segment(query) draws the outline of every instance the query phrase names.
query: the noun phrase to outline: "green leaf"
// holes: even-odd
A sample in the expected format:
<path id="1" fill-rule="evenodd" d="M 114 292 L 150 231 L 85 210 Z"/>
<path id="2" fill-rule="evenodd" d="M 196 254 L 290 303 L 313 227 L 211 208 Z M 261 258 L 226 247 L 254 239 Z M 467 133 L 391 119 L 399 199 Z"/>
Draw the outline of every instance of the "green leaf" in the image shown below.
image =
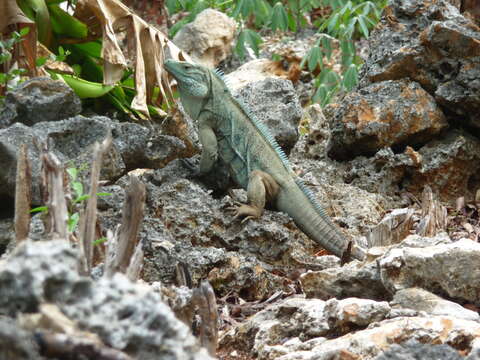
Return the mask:
<path id="1" fill-rule="evenodd" d="M 311 49 L 309 53 L 308 64 L 308 68 L 310 72 L 313 72 L 317 67 L 317 66 L 321 65 L 322 61 L 323 54 L 318 46 L 316 46 Z"/>
<path id="2" fill-rule="evenodd" d="M 77 198 L 83 195 L 83 184 L 80 182 L 76 181 L 72 183 L 71 186 L 74 191 L 74 192 L 77 197 Z"/>
<path id="3" fill-rule="evenodd" d="M 79 196 L 74 200 L 75 205 L 76 203 L 80 203 L 88 199 L 89 197 L 90 199 L 90 195 L 86 194 Z"/>
<path id="4" fill-rule="evenodd" d="M 243 29 L 240 33 L 237 39 L 237 43 L 235 47 L 235 51 L 240 58 L 243 59 L 247 51 L 247 46 L 250 46 L 252 48 L 256 55 L 258 55 L 259 49 L 259 45 L 263 41 L 261 37 L 254 31 L 250 29 Z"/>
<path id="5" fill-rule="evenodd" d="M 101 53 L 102 45 L 101 41 L 93 41 L 89 42 L 81 43 L 70 45 L 79 51 L 79 53 L 81 53 L 85 55 L 88 55 L 95 58 L 101 58 Z"/>
<path id="6" fill-rule="evenodd" d="M 80 39 L 86 37 L 88 33 L 88 29 L 86 25 L 82 22 L 65 11 L 57 4 L 49 4 L 48 8 L 50 12 L 50 17 L 53 31 L 57 34 L 61 36 L 76 38 Z"/>
<path id="7" fill-rule="evenodd" d="M 358 72 L 357 67 L 353 64 L 351 64 L 345 73 L 343 79 L 343 84 L 346 90 L 349 91 L 351 90 L 357 85 L 358 81 Z"/>
<path id="8" fill-rule="evenodd" d="M 325 85 L 323 85 L 323 84 L 319 86 L 312 99 L 315 102 L 322 104 L 325 100 L 327 98 L 328 92 L 328 91 Z"/>
<path id="9" fill-rule="evenodd" d="M 112 193 L 104 192 L 99 192 L 95 194 L 98 196 L 112 196 Z"/>
<path id="10" fill-rule="evenodd" d="M 79 214 L 78 212 L 69 216 L 69 217 L 67 221 L 67 228 L 70 233 L 73 233 L 76 228 L 79 221 Z"/>
<path id="11" fill-rule="evenodd" d="M 31 213 L 44 212 L 48 211 L 48 206 L 39 206 L 41 207 L 36 207 L 31 209 L 30 212 Z"/>
<path id="12" fill-rule="evenodd" d="M 93 241 L 92 242 L 93 246 L 97 246 L 107 241 L 107 238 L 106 237 L 102 237 L 97 239 Z"/>
<path id="13" fill-rule="evenodd" d="M 330 60 L 333 52 L 331 38 L 328 36 L 322 36 L 321 41 L 322 49 L 324 50 L 325 56 Z"/>
<path id="14" fill-rule="evenodd" d="M 71 181 L 75 181 L 77 177 L 78 173 L 78 171 L 77 169 L 73 167 L 70 167 L 66 169 L 67 174 L 70 176 Z"/>
<path id="15" fill-rule="evenodd" d="M 365 19 L 363 15 L 360 15 L 356 18 L 358 19 L 358 23 L 360 27 L 361 31 L 365 38 L 368 38 L 369 34 L 369 31 L 364 19 Z"/>
<path id="16" fill-rule="evenodd" d="M 338 24 L 340 16 L 340 14 L 339 13 L 335 13 L 330 19 L 327 24 L 328 32 L 331 34 L 335 33 L 334 32 L 334 30 L 338 29 L 339 24 Z"/>
<path id="17" fill-rule="evenodd" d="M 46 63 L 47 59 L 46 57 L 38 57 L 35 62 L 36 66 L 38 67 L 42 66 Z"/>
<path id="18" fill-rule="evenodd" d="M 23 27 L 20 31 L 20 36 L 22 37 L 26 35 L 30 32 L 30 28 L 27 26 L 28 27 Z"/>
<path id="19" fill-rule="evenodd" d="M 281 2 L 277 2 L 273 8 L 273 10 L 271 20 L 271 28 L 272 30 L 276 30 L 278 29 L 282 31 L 286 31 L 288 28 L 288 17 L 284 7 L 282 3 Z"/>

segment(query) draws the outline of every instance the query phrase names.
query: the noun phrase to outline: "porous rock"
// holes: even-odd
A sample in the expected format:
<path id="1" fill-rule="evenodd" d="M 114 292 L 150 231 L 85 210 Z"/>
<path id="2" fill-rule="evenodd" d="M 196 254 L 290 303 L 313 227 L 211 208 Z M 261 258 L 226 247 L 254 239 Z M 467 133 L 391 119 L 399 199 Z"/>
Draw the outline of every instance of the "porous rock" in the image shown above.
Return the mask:
<path id="1" fill-rule="evenodd" d="M 269 346 L 285 342 L 286 339 L 299 338 L 302 342 L 314 338 L 323 336 L 327 334 L 329 330 L 329 326 L 324 315 L 324 310 L 325 302 L 317 299 L 303 299 L 298 297 L 294 297 L 283 300 L 276 304 L 274 304 L 259 312 L 242 324 L 226 333 L 221 342 L 222 345 L 233 344 L 243 344 L 244 349 L 260 355 L 261 359 L 263 350 Z"/>
<path id="2" fill-rule="evenodd" d="M 103 160 L 101 179 L 115 180 L 129 170 L 141 167 L 162 167 L 182 153 L 185 147 L 181 141 L 171 136 L 156 134 L 154 130 L 145 128 L 138 124 L 130 123 L 119 123 L 106 117 L 98 116 L 89 118 L 79 115 L 68 119 L 59 121 L 37 123 L 31 127 L 18 123 L 0 130 L 0 157 L 2 164 L 0 171 L 0 196 L 10 197 L 14 193 L 18 147 L 23 143 L 27 144 L 28 150 L 27 155 L 31 165 L 33 185 L 33 193 L 32 200 L 34 204 L 40 204 L 39 182 L 40 178 L 40 165 L 39 150 L 34 144 L 34 140 L 41 144 L 48 143 L 50 149 L 64 165 L 72 164 L 79 169 L 88 168 L 82 175 L 86 176 L 92 159 L 93 145 L 97 142 L 102 142 L 110 130 L 113 138 L 113 143 Z"/>
<path id="3" fill-rule="evenodd" d="M 210 9 L 205 9 L 197 15 L 193 22 L 185 25 L 174 37 L 173 42 L 183 50 L 195 60 L 204 65 L 211 68 L 215 67 L 231 53 L 232 42 L 234 38 L 236 26 L 236 22 L 225 14 L 216 10 Z"/>
<path id="4" fill-rule="evenodd" d="M 431 359 L 442 360 L 460 360 L 464 359 L 455 349 L 448 345 L 444 344 L 424 344 L 416 340 L 411 340 L 398 344 L 394 344 L 384 352 L 376 357 L 375 360 L 404 360 L 408 359 L 417 360 L 427 360 Z"/>
<path id="5" fill-rule="evenodd" d="M 361 87 L 370 82 L 408 78 L 417 82 L 435 98 L 447 113 L 457 115 L 457 119 L 471 126 L 480 127 L 480 123 L 476 115 L 480 108 L 480 63 L 478 59 L 480 55 L 480 31 L 474 22 L 460 14 L 458 9 L 446 0 L 442 0 L 425 3 L 421 0 L 401 0 L 389 2 L 378 25 L 369 38 L 371 52 L 362 69 L 364 76 L 361 82 Z"/>
<path id="6" fill-rule="evenodd" d="M 379 271 L 376 263 L 372 262 L 365 264 L 361 264 L 357 262 L 352 262 L 339 268 L 333 268 L 320 271 L 310 271 L 301 275 L 300 280 L 303 291 L 308 298 L 318 298 L 326 300 L 334 297 L 338 299 L 353 297 L 365 298 L 375 300 L 389 300 L 390 296 L 381 281 Z"/>
<path id="7" fill-rule="evenodd" d="M 275 357 L 264 354 L 263 359 L 292 360 L 310 360 L 355 359 L 370 360 L 389 348 L 394 343 L 411 339 L 431 345 L 447 344 L 464 353 L 468 353 L 479 336 L 480 326 L 477 322 L 459 319 L 447 316 L 434 316 L 432 317 L 403 317 L 386 320 L 373 324 L 366 329 L 350 333 L 337 338 L 311 344 L 303 343 L 303 350 L 290 352 L 282 356 Z M 408 356 L 406 359 L 415 359 Z M 424 360 L 428 358 L 418 358 Z M 308 349 L 306 345 L 310 345 Z"/>
<path id="8" fill-rule="evenodd" d="M 303 111 L 291 81 L 277 78 L 267 78 L 267 79 L 248 84 L 234 92 L 234 96 L 244 103 L 252 114 L 269 128 L 270 131 L 285 152 L 288 154 L 297 141 L 298 137 L 297 128 L 302 117 Z"/>
<path id="9" fill-rule="evenodd" d="M 188 267 L 195 284 L 202 278 L 208 278 L 220 295 L 233 289 L 242 295 L 247 300 L 257 300 L 273 294 L 278 288 L 287 290 L 290 282 L 277 273 L 287 276 L 298 269 L 313 269 L 318 270 L 338 265 L 338 259 L 317 257 L 313 255 L 318 247 L 315 243 L 298 230 L 291 219 L 285 214 L 267 210 L 261 218 L 243 224 L 234 218 L 228 208 L 234 205 L 229 195 L 220 199 L 214 198 L 201 182 L 185 180 L 188 172 L 179 161 L 174 161 L 158 171 L 147 171 L 142 176 L 147 186 L 146 207 L 147 211 L 140 237 L 145 242 L 146 258 L 144 270 L 144 278 L 150 281 L 161 281 L 169 284 L 174 282 L 175 265 L 181 262 L 185 263 Z M 101 223 L 106 228 L 112 228 L 120 215 L 116 211 L 101 215 Z M 119 185 L 124 182 L 123 178 L 116 183 Z"/>
<path id="10" fill-rule="evenodd" d="M 462 239 L 454 243 L 418 248 L 393 248 L 378 260 L 381 280 L 385 287 L 393 294 L 400 290 L 412 287 L 419 287 L 439 295 L 469 301 L 479 305 L 479 297 L 480 271 L 476 265 L 480 259 L 480 244 L 468 239 Z"/>
<path id="11" fill-rule="evenodd" d="M 55 303 L 65 315 L 77 323 L 80 328 L 98 334 L 105 344 L 126 352 L 139 359 L 151 359 L 155 356 L 167 359 L 210 359 L 206 351 L 201 349 L 187 327 L 176 318 L 170 309 L 161 299 L 159 295 L 141 286 L 133 284 L 123 275 L 117 274 L 111 279 L 103 278 L 97 282 L 77 274 L 77 255 L 66 241 L 57 241 L 23 242 L 0 267 L 0 312 L 13 316 L 25 312 L 36 312 L 40 304 L 46 302 Z"/>
<path id="12" fill-rule="evenodd" d="M 348 298 L 340 300 L 334 298 L 327 301 L 324 308 L 324 315 L 327 320 L 331 330 L 335 330 L 340 334 L 344 334 L 362 327 L 366 327 L 371 323 L 380 321 L 386 318 L 390 312 L 390 307 L 388 303 L 384 301 L 378 302 L 370 299 L 352 298 Z"/>
<path id="13" fill-rule="evenodd" d="M 422 159 L 418 167 L 410 168 L 407 172 L 408 176 L 403 182 L 403 186 L 409 191 L 416 194 L 420 194 L 425 186 L 429 185 L 440 197 L 443 201 L 451 201 L 461 196 L 475 193 L 479 186 L 480 180 L 478 173 L 480 169 L 480 141 L 475 137 L 459 130 L 451 131 L 443 138 L 430 142 L 418 151 Z"/>
<path id="14" fill-rule="evenodd" d="M 424 311 L 429 314 L 436 315 L 449 315 L 458 318 L 476 321 L 480 320 L 480 317 L 478 313 L 467 309 L 457 303 L 443 299 L 440 297 L 425 290 L 418 288 L 407 288 L 396 292 L 390 305 L 391 305 L 395 308 L 406 308 L 418 311 Z"/>
<path id="15" fill-rule="evenodd" d="M 245 86 L 250 83 L 265 80 L 272 77 L 278 77 L 285 78 L 284 73 L 278 68 L 277 63 L 271 60 L 263 58 L 251 60 L 224 76 L 230 90 L 234 91 Z"/>
<path id="16" fill-rule="evenodd" d="M 384 147 L 400 147 L 408 145 L 416 146 L 425 144 L 429 140 L 433 139 L 440 131 L 448 126 L 445 116 L 436 104 L 434 99 L 417 83 L 406 80 L 394 80 L 375 83 L 350 93 L 345 97 L 340 105 L 336 105 L 335 109 L 330 109 L 331 116 L 331 134 L 327 150 L 330 157 L 343 160 L 352 158 L 358 155 L 371 155 Z"/>
<path id="17" fill-rule="evenodd" d="M 34 339 L 33 334 L 32 334 L 18 326 L 15 320 L 2 316 L 0 319 L 0 359 L 17 360 L 40 360 L 45 359 L 40 356 L 38 346 Z"/>
<path id="18" fill-rule="evenodd" d="M 81 103 L 78 97 L 68 85 L 61 81 L 53 80 L 47 77 L 41 77 L 27 80 L 14 89 L 8 92 L 5 98 L 4 107 L 0 109 L 0 129 L 11 125 L 17 121 L 29 126 L 39 122 L 60 120 L 77 115 L 82 111 Z"/>

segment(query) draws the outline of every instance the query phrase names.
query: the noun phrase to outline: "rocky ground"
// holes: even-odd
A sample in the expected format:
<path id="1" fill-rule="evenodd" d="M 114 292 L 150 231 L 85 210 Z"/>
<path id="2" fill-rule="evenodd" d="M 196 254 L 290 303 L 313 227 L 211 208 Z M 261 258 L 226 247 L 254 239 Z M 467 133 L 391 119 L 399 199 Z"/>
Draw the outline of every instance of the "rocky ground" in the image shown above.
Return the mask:
<path id="1" fill-rule="evenodd" d="M 309 45 L 273 44 L 274 51 L 266 47 L 264 53 L 285 51 L 291 63 L 281 65 L 266 59 L 253 60 L 227 75 L 234 94 L 267 124 L 290 157 L 294 170 L 303 178 L 344 234 L 369 250 L 365 261 L 341 265 L 338 258 L 329 254 L 298 230 L 289 216 L 268 209 L 261 219 L 244 223 L 235 220 L 227 208 L 246 197 L 245 190 L 228 191 L 230 184 L 220 165 L 213 177 L 196 180 L 183 158 L 198 162 L 199 145 L 194 122 L 183 115 L 181 109 L 159 123 L 142 124 L 89 113 L 67 86 L 43 77 L 29 80 L 7 95 L 0 113 L 0 251 L 0 359 L 62 359 L 76 352 L 79 359 L 274 359 L 480 359 L 480 250 L 479 237 L 480 175 L 480 27 L 452 1 L 403 0 L 391 2 L 371 36 L 359 86 L 322 111 L 318 105 L 305 105 L 310 85 L 302 82 L 294 67 Z M 76 167 L 87 185 L 95 145 L 111 133 L 112 145 L 104 156 L 98 191 L 111 194 L 99 198 L 95 235 L 109 239 L 94 246 L 91 277 L 78 275 L 80 241 L 77 231 L 62 239 L 51 240 L 52 227 L 43 213 L 32 216 L 27 240 L 19 243 L 15 231 L 15 196 L 21 145 L 26 144 L 32 182 L 30 207 L 45 205 L 44 143 L 65 167 Z M 127 209 L 133 177 L 145 185 L 144 214 L 137 238 L 144 255 L 139 279 L 130 272 L 111 274 L 108 269 L 112 235 Z M 223 16 L 207 14 L 175 39 L 193 57 L 213 66 L 228 57 L 234 24 Z M 221 31 L 204 23 L 212 18 Z M 221 33 L 221 39 L 204 40 Z"/>

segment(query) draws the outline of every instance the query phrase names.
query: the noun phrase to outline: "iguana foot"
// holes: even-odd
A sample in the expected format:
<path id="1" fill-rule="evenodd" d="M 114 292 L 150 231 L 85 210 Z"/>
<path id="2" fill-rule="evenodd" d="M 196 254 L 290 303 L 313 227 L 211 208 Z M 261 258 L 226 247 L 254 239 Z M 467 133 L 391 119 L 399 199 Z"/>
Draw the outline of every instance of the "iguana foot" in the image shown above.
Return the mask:
<path id="1" fill-rule="evenodd" d="M 235 202 L 237 206 L 228 208 L 226 209 L 234 212 L 234 219 L 236 219 L 243 218 L 241 222 L 242 223 L 244 223 L 250 219 L 254 219 L 258 218 L 262 215 L 262 211 L 256 207 L 254 206 L 244 204 L 240 204 L 237 202 Z"/>

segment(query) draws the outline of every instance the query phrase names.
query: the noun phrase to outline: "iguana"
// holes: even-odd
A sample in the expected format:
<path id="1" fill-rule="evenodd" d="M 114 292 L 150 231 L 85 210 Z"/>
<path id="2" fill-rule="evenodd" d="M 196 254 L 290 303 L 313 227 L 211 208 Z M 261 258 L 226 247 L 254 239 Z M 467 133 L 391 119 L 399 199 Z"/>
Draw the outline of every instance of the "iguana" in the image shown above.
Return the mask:
<path id="1" fill-rule="evenodd" d="M 342 258 L 352 257 L 361 260 L 366 256 L 364 250 L 349 242 L 337 228 L 309 190 L 291 169 L 287 158 L 267 128 L 242 104 L 232 96 L 220 73 L 200 65 L 170 59 L 165 61 L 165 69 L 176 79 L 181 101 L 184 109 L 192 119 L 196 119 L 199 131 L 199 139 L 203 148 L 200 160 L 199 173 L 206 174 L 211 170 L 219 156 L 229 167 L 229 171 L 235 183 L 247 190 L 248 203 L 235 207 L 235 216 L 245 220 L 260 217 L 267 202 L 272 203 L 275 208 L 290 215 L 298 227 L 313 240 L 329 251 Z"/>

